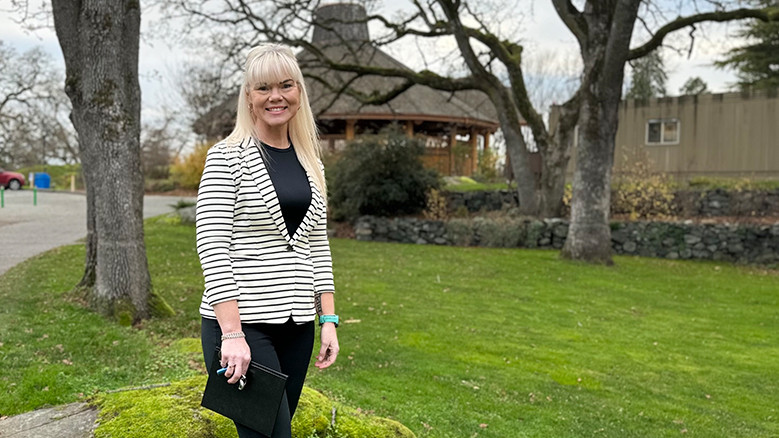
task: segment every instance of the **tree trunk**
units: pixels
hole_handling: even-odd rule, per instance
[[[88,274],[91,249],[96,259],[94,286],[90,292],[90,304],[101,313],[130,322],[150,317],[149,301],[151,286],[145,250],[142,219],[143,183],[140,159],[140,88],[138,80],[138,63],[140,20],[140,6],[137,0],[110,1],[88,1],[52,0],[56,30],[66,63],[66,91],[73,105],[71,118],[78,133],[88,196],[88,222],[94,220],[88,251],[85,279]]]
[[[92,185],[86,182],[86,174],[84,177],[85,181],[84,185],[87,190],[87,233],[85,247],[86,251],[85,260],[85,266],[84,273],[81,280],[76,286],[77,288],[90,289],[95,286],[96,280],[97,252],[97,236],[95,228],[95,191],[87,189]],[[83,154],[80,161],[84,161]]]
[[[564,194],[566,170],[570,159],[570,144],[567,138],[560,138],[543,148],[539,148],[542,152],[541,156],[542,160],[542,169],[538,192],[540,216],[545,218],[554,217],[561,217],[563,214],[563,206],[562,199]]]
[[[497,110],[499,120],[504,137],[511,167],[517,184],[517,190],[519,202],[519,214],[539,217],[539,207],[536,187],[537,183],[530,165],[530,155],[521,130],[519,114],[510,97],[502,90],[491,90],[490,97]]]
[[[563,217],[563,204],[562,200],[565,189],[565,179],[572,148],[574,132],[579,112],[579,101],[577,95],[560,107],[559,117],[555,124],[549,123],[554,126],[554,131],[551,136],[545,136],[546,141],[539,143],[539,150],[542,154],[542,172],[539,193],[539,207],[542,217]]]
[[[562,257],[596,263],[612,264],[611,236],[609,222],[611,174],[617,125],[617,117],[625,66],[629,50],[629,45],[640,0],[619,0],[587,3],[584,16],[587,21],[587,38],[581,49],[585,69],[582,81],[579,117],[579,142],[576,152],[576,166],[574,177],[570,227],[562,253]]]

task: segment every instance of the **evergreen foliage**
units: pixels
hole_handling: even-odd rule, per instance
[[[661,97],[666,95],[666,87],[667,75],[664,69],[664,64],[661,56],[657,51],[653,51],[648,55],[633,62],[632,64],[631,85],[625,97],[642,100],[647,100],[654,97]]]
[[[679,90],[680,94],[685,95],[697,95],[709,92],[707,83],[701,78],[697,76],[688,79]]]
[[[420,213],[426,206],[426,195],[430,189],[438,188],[440,184],[436,172],[423,166],[421,158],[424,152],[424,142],[420,139],[406,137],[396,126],[379,135],[363,136],[351,142],[328,172],[330,193],[329,198],[332,218],[338,220],[352,220],[361,215],[371,215],[386,216]]]
[[[736,36],[747,39],[751,42],[744,46],[735,48],[728,51],[725,58],[716,62],[715,65],[721,68],[730,68],[735,69],[738,80],[737,85],[742,89],[771,89],[779,87],[779,22],[774,21],[768,22],[753,20],[742,29],[737,32]],[[748,2],[757,7],[779,7],[777,0],[752,0]]]

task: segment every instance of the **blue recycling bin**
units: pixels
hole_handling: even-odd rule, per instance
[[[38,188],[45,189],[49,189],[51,184],[51,179],[49,173],[39,172],[34,173],[34,186]]]

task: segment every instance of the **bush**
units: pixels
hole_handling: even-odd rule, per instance
[[[502,173],[499,168],[498,163],[498,154],[488,147],[479,151],[478,156],[478,161],[477,170],[473,177],[476,181],[483,182],[499,182],[502,178]]]
[[[397,129],[393,128],[382,134],[362,137],[349,143],[338,159],[328,172],[330,192],[331,217],[336,220],[353,220],[362,215],[388,216],[419,213],[426,207],[426,194],[432,189],[438,189],[440,184],[436,172],[423,167],[421,157],[424,152],[424,144],[422,140],[408,138]]]
[[[711,177],[701,176],[697,176],[689,179],[688,184],[690,188],[706,190],[721,189],[731,191],[760,190],[774,190],[779,189],[779,180],[773,179],[752,179],[744,177],[738,178]]]
[[[668,175],[652,171],[651,161],[644,150],[643,152],[627,153],[623,155],[625,161],[620,168],[621,172],[615,177],[611,197],[611,206],[612,214],[627,214],[631,220],[642,219],[666,219],[673,216],[675,186]]]
[[[431,220],[444,220],[448,218],[448,210],[447,199],[444,193],[436,189],[432,189],[427,193],[426,202],[426,207],[423,213],[425,218]]]
[[[189,154],[182,157],[177,157],[170,169],[171,178],[179,188],[197,190],[203,172],[207,153],[211,145],[202,143],[195,146],[194,150]]]

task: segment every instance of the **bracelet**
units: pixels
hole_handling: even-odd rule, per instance
[[[224,334],[221,336],[221,340],[223,341],[228,339],[245,338],[245,336],[244,332],[240,331],[238,332],[232,332]]]

